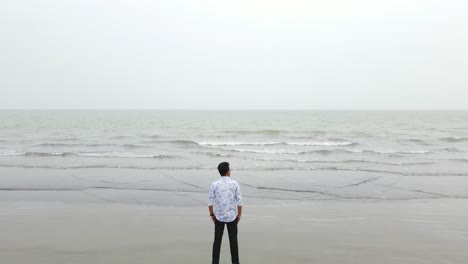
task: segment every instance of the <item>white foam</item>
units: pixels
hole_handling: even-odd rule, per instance
[[[198,142],[199,145],[206,146],[231,146],[250,145],[273,145],[282,144],[282,142],[232,142],[226,141],[228,142]]]
[[[161,154],[145,154],[147,155],[142,154],[138,154],[126,152],[100,152],[98,153],[78,153],[78,156],[85,157],[105,157],[126,158],[172,158],[170,157],[174,158],[177,156],[173,156]]]
[[[366,152],[382,154],[426,154],[432,152],[429,150],[415,150],[407,151],[389,150],[371,150],[353,149],[347,149],[344,151],[355,153],[362,153]]]
[[[0,152],[0,156],[26,156],[41,157],[68,156],[91,157],[103,157],[126,158],[177,158],[177,156],[161,154],[138,154],[127,152],[100,152],[92,153],[94,152],[83,153],[61,152],[19,152],[12,150],[9,150]]]
[[[287,142],[284,144],[290,145],[309,146],[348,146],[354,144],[351,142],[341,142],[331,141],[328,141],[324,142]]]
[[[271,141],[263,142],[241,142],[225,141],[221,141],[219,142],[198,142],[199,145],[204,146],[230,146],[253,145],[265,146],[270,145],[280,145],[285,144],[283,145],[305,146],[348,146],[353,144],[355,143],[349,142],[335,141],[313,142],[307,141],[309,142],[280,142],[276,141],[270,142]]]
[[[282,149],[264,149],[260,150],[256,149],[228,149],[224,148],[221,150],[230,151],[241,152],[250,153],[269,154],[297,154],[304,153],[301,151],[294,151]]]
[[[2,151],[0,152],[0,156],[18,156],[25,155],[25,152],[19,152],[12,150],[5,150],[7,151]]]

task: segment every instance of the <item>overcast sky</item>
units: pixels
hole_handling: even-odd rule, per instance
[[[0,2],[0,109],[364,109],[468,109],[468,1],[435,0],[330,0],[326,1],[300,0],[237,0],[233,1],[213,0],[16,0]]]

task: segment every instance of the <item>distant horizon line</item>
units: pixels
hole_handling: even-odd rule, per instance
[[[21,108],[12,108],[8,109],[0,109],[0,111],[468,111],[468,109],[389,109],[373,109],[369,108],[357,109],[175,109],[153,109],[147,108],[143,109],[133,108],[73,108],[39,108],[35,109]]]

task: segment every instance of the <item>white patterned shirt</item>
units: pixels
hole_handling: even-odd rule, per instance
[[[214,213],[217,220],[221,222],[231,222],[235,220],[237,216],[237,206],[242,206],[242,198],[239,184],[234,180],[227,176],[222,176],[220,179],[212,183],[210,188],[208,200],[208,206],[214,205]]]

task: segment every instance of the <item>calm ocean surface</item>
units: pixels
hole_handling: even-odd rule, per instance
[[[13,167],[63,169],[78,168],[128,168],[153,170],[213,169],[221,161],[229,161],[235,170],[260,171],[332,170],[365,173],[383,172],[397,175],[468,176],[468,111],[150,111],[0,111],[0,167]]]

